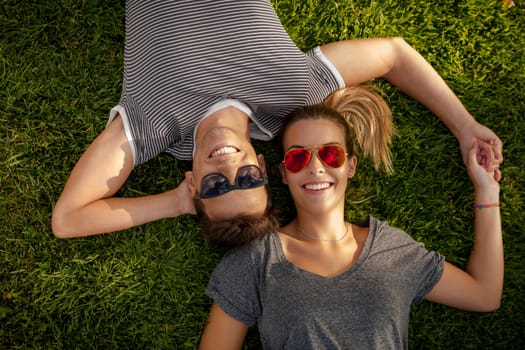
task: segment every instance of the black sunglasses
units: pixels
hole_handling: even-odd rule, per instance
[[[204,176],[201,182],[201,192],[198,194],[201,199],[217,197],[234,190],[240,190],[253,189],[268,184],[268,180],[264,176],[260,168],[255,165],[247,165],[239,168],[236,175],[233,186],[223,174],[219,173],[212,173]]]

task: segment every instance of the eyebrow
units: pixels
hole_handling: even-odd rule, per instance
[[[309,147],[301,145],[292,145],[285,151],[288,151],[292,149],[305,148],[307,149],[316,148],[323,146],[335,145],[343,147],[344,145],[337,142],[330,142],[328,143],[322,144],[314,146]]]

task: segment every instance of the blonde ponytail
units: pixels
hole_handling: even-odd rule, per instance
[[[336,110],[343,115],[350,127],[354,135],[348,135],[357,141],[357,145],[364,156],[370,157],[376,170],[383,167],[388,174],[393,173],[390,147],[394,130],[391,111],[387,104],[371,85],[365,84],[366,85],[353,86],[338,90],[333,93],[325,99],[324,104]]]

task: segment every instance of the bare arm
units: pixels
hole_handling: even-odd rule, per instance
[[[376,39],[364,39],[336,42],[321,47],[322,52],[331,61],[341,74],[347,86],[358,84],[377,77],[382,77],[401,89],[405,93],[430,109],[451,131],[459,141],[463,159],[466,164],[466,156],[469,148],[473,141],[493,141],[492,147],[485,146],[485,152],[490,164],[486,165],[492,170],[498,167],[502,160],[502,144],[498,137],[491,130],[476,122],[445,82],[426,60],[401,38],[378,38]]]
[[[428,300],[445,304],[462,309],[474,311],[490,311],[499,308],[502,293],[504,269],[503,246],[500,213],[499,207],[475,208],[474,231],[474,245],[465,271],[446,263],[442,278],[427,297]],[[499,203],[499,186],[496,180],[497,175],[487,171],[478,164],[477,156],[480,152],[476,144],[469,151],[467,163],[467,169],[474,185],[476,203]]]
[[[248,327],[243,323],[231,317],[222,310],[218,304],[213,303],[209,316],[207,324],[203,332],[199,348],[201,350],[223,350],[241,349],[245,337],[248,330]]]
[[[65,238],[85,236],[116,231],[160,219],[194,212],[191,202],[191,196],[185,182],[175,189],[161,194],[132,198],[120,198],[112,197],[129,177],[133,167],[133,159],[130,147],[126,138],[121,118],[117,117],[93,142],[77,162],[53,211],[52,226],[54,234],[58,237]]]

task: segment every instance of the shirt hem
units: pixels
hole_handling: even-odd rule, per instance
[[[346,85],[342,76],[335,66],[333,64],[322,52],[321,48],[318,46],[313,49],[313,53],[322,61],[331,72],[336,80],[339,87],[341,89],[346,87]]]
[[[105,128],[107,128],[112,121],[119,115],[120,115],[123,123],[125,135],[128,142],[129,143],[133,158],[133,164],[136,165],[137,156],[136,153],[136,146],[131,132],[131,128],[128,116],[126,111],[124,107],[119,104],[111,109],[108,121]]]

